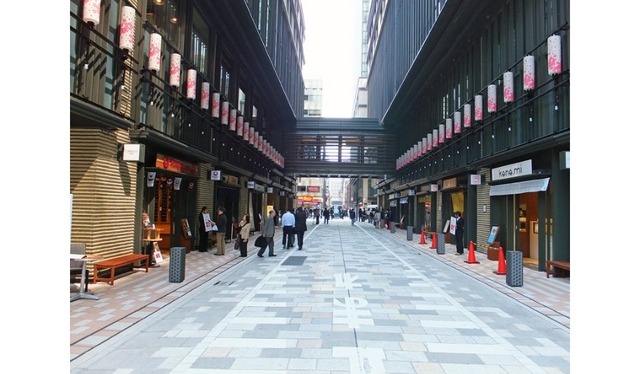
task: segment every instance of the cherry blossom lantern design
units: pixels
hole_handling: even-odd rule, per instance
[[[487,111],[490,113],[495,113],[497,110],[497,86],[493,84],[492,84],[487,87]]]
[[[161,55],[161,48],[162,38],[160,34],[156,33],[152,33],[150,36],[149,52],[149,56],[148,65],[149,70],[156,72],[160,69]]]
[[[250,126],[249,122],[244,122],[243,131],[243,140],[248,142],[249,138],[249,134],[250,130],[249,131]]]
[[[209,109],[210,95],[210,84],[207,82],[203,82],[201,88],[201,98],[200,103],[201,109],[207,110]]]
[[[132,51],[135,43],[135,9],[130,6],[123,6],[121,10],[120,36],[119,43],[120,48],[126,51]]]
[[[432,148],[435,149],[438,145],[438,129],[433,129],[432,134]]]
[[[423,137],[422,140],[422,153],[423,155],[427,153],[428,150],[427,137]]]
[[[250,127],[249,130],[249,140],[248,140],[250,145],[253,145],[254,143],[255,135],[255,131],[254,127]]]
[[[510,103],[514,101],[514,86],[513,73],[509,71],[508,71],[503,74],[503,99],[505,103]]]
[[[229,129],[232,131],[236,131],[237,109],[231,109],[229,119]]]
[[[432,134],[430,133],[428,134],[427,135],[427,151],[431,151],[432,149],[432,145],[433,141]]]
[[[535,61],[534,56],[530,55],[526,55],[523,60],[523,87],[525,91],[529,91],[535,89]]]
[[[178,88],[180,84],[181,68],[181,55],[176,53],[172,53],[170,59],[169,82],[170,86]]]
[[[258,146],[260,136],[259,131],[254,131],[253,143],[252,144],[257,150]]]
[[[229,104],[228,101],[224,101],[222,102],[221,115],[221,124],[226,125],[228,125],[229,108]]]
[[[242,137],[244,128],[244,118],[242,115],[238,115],[236,123],[236,135]]]
[[[217,118],[221,117],[220,116],[220,93],[214,92],[212,96],[212,117]]]
[[[438,143],[444,143],[445,141],[445,124],[441,124],[439,125],[438,138]]]
[[[445,135],[446,139],[451,139],[453,136],[453,127],[452,122],[453,122],[451,118],[447,118],[445,121]]]
[[[474,110],[474,119],[477,121],[482,121],[483,119],[483,99],[482,95],[476,95],[475,97]]]
[[[460,134],[462,131],[462,125],[461,118],[462,116],[460,111],[456,111],[455,113],[454,111],[453,123],[453,127],[455,135],[456,134]]]
[[[83,0],[83,15],[82,17],[84,22],[89,23],[94,25],[98,25],[100,21],[100,6],[101,0]]]
[[[547,60],[548,64],[548,74],[553,75],[560,74],[562,71],[561,41],[561,37],[558,35],[553,35],[548,38],[547,42],[548,54]]]
[[[463,120],[463,126],[466,128],[471,127],[471,105],[469,104],[465,104],[463,108],[464,115]]]
[[[191,100],[195,100],[196,96],[196,91],[197,73],[195,69],[189,69],[187,72],[187,83],[186,94],[187,98]]]

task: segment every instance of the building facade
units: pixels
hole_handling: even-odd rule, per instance
[[[461,211],[466,221],[465,246],[472,240],[480,251],[489,251],[490,241],[506,250],[522,251],[526,262],[542,270],[547,259],[570,259],[569,183],[570,179],[569,157],[570,145],[569,100],[570,41],[568,0],[534,1],[523,0],[487,1],[440,0],[425,2],[372,0],[368,25],[368,114],[396,133],[396,173],[377,183],[378,204],[391,210],[394,221],[412,225],[417,233],[422,226],[431,232],[443,233],[455,211]],[[446,241],[453,242],[452,236],[446,233]]]
[[[224,208],[230,223],[249,213],[256,229],[268,206],[292,205],[295,194],[295,180],[285,175],[281,146],[282,133],[295,124],[295,118],[302,115],[304,83],[302,78],[304,27],[302,12],[298,0],[223,0],[212,2],[165,0],[130,1],[106,0],[71,0],[70,43],[70,192],[72,196],[72,218],[71,241],[86,243],[87,253],[107,258],[133,252],[144,253],[149,247],[142,221],[147,215],[162,237],[158,242],[162,250],[177,246],[194,247],[200,240],[197,227],[200,208],[206,205],[213,215],[219,206]],[[230,224],[227,232],[229,238],[233,230]]]

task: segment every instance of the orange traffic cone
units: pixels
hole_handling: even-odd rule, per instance
[[[498,270],[493,272],[496,274],[499,275],[506,275],[506,263],[504,254],[503,249],[502,247],[499,247],[498,266]]]
[[[475,245],[473,241],[470,241],[468,255],[468,259],[464,262],[471,264],[476,264],[480,263],[476,260],[475,253]]]
[[[419,244],[426,244],[425,236],[425,232],[423,227],[421,230],[421,235]]]
[[[431,249],[437,249],[437,237],[435,232],[432,233],[432,238]]]

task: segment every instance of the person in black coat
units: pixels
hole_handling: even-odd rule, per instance
[[[295,231],[297,235],[297,242],[298,250],[302,250],[303,244],[303,240],[305,231],[307,231],[307,227],[306,223],[307,215],[305,211],[304,211],[302,207],[298,207],[295,214]]]
[[[463,242],[464,230],[464,225],[465,223],[460,211],[454,212],[454,216],[456,219],[456,226],[455,230],[456,244],[457,255],[464,255],[464,246]]]

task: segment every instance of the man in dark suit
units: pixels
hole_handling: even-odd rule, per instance
[[[306,223],[307,215],[302,207],[298,207],[295,214],[295,227],[294,229],[297,235],[297,240],[298,250],[302,250],[303,244],[303,240],[305,231],[307,231],[307,227]]]
[[[461,215],[461,211],[454,212],[454,216],[456,219],[455,238],[456,236],[456,248],[457,252],[456,255],[464,255],[464,246],[463,242],[464,230],[464,219]]]

